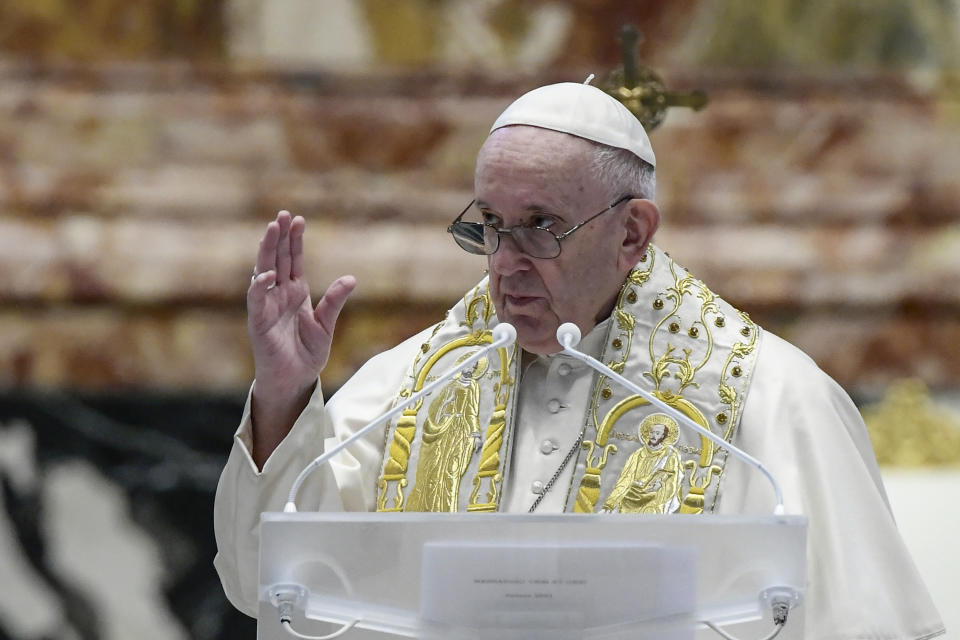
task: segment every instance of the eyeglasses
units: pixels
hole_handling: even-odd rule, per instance
[[[527,224],[516,225],[508,228],[499,228],[495,224],[461,221],[477,200],[472,201],[449,226],[447,230],[461,248],[470,253],[480,255],[492,255],[499,249],[501,235],[511,235],[521,252],[535,258],[550,259],[558,257],[561,252],[561,242],[583,226],[606,212],[635,197],[631,195],[625,195],[604,209],[559,235],[546,228]]]

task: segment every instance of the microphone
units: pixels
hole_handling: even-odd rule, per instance
[[[516,340],[517,334],[515,327],[511,324],[506,322],[500,322],[492,331],[492,335],[493,343],[485,348],[484,354],[497,348],[511,344]],[[498,342],[499,346],[495,346]]]
[[[571,348],[577,345],[581,341],[582,335],[578,326],[571,322],[562,323],[558,329],[556,335],[559,343],[564,349]]]
[[[773,515],[783,515],[785,511],[781,488],[770,472],[764,467],[762,463],[739,448],[695,422],[687,416],[670,406],[592,357],[573,348],[581,340],[581,331],[574,323],[568,322],[562,324],[557,330],[556,336],[565,353],[585,363],[597,371],[623,385],[678,421],[728,451],[736,457],[763,473],[769,480],[775,492],[777,502]]]
[[[379,416],[336,446],[317,457],[302,470],[293,483],[283,510],[285,512],[296,512],[296,497],[302,484],[313,471],[324,464],[342,450],[362,437],[374,428],[400,414],[403,410],[468,368],[492,351],[512,344],[516,339],[517,331],[510,323],[500,322],[492,331],[492,342],[482,348],[465,360],[457,365],[389,411]]]

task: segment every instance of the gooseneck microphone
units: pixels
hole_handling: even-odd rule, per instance
[[[568,322],[561,325],[557,330],[556,337],[565,353],[585,363],[597,371],[623,385],[678,421],[728,451],[736,457],[762,472],[769,480],[775,492],[777,503],[773,515],[781,515],[785,513],[781,488],[770,472],[763,465],[760,461],[692,420],[687,416],[670,406],[592,357],[573,348],[581,341],[581,331],[574,323]]]
[[[336,446],[317,457],[302,470],[295,480],[291,488],[283,512],[296,512],[296,497],[302,484],[313,471],[324,464],[342,450],[356,441],[373,429],[396,416],[442,384],[450,380],[494,350],[508,346],[516,340],[516,329],[510,323],[500,322],[492,331],[492,342],[482,348],[465,360],[457,365],[389,411],[379,416]]]

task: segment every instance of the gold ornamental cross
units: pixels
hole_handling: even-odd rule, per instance
[[[660,76],[650,68],[639,64],[637,60],[637,48],[642,36],[633,25],[624,25],[620,37],[623,55],[623,65],[611,72],[601,86],[604,91],[621,101],[641,122],[648,132],[657,127],[665,119],[668,108],[675,107],[686,107],[698,111],[707,105],[707,96],[703,91],[679,92],[668,90]]]

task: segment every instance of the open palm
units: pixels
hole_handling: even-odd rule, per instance
[[[271,405],[270,409],[278,409],[286,403],[294,402],[312,387],[328,360],[336,320],[347,298],[356,285],[352,276],[343,276],[332,283],[316,306],[312,305],[308,284],[304,276],[303,249],[304,219],[299,216],[292,218],[289,212],[281,211],[275,220],[269,223],[260,244],[254,275],[247,293],[248,329],[254,358],[256,383],[254,394],[255,402]]]

